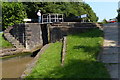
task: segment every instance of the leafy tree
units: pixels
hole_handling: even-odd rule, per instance
[[[102,23],[104,24],[108,23],[106,19],[103,19]]]
[[[87,15],[88,13],[88,18],[91,22],[95,22],[98,21],[98,18],[92,9],[89,5],[85,3],[84,6],[83,6],[86,12]]]
[[[42,14],[49,13],[60,13],[64,14],[64,18],[71,18],[71,19],[76,16],[80,16],[81,15],[86,14],[89,16],[85,19],[92,21],[90,22],[95,22],[99,19],[98,18],[92,9],[87,3],[79,2],[25,2],[19,3],[21,2],[14,3],[16,2],[11,3],[7,2],[3,2],[5,3],[2,3],[2,15],[3,21],[2,25],[3,23],[3,28],[7,28],[5,27],[10,26],[16,24],[23,23],[23,19],[27,17],[31,19],[37,19],[37,15],[36,14],[39,9],[42,11]],[[78,20],[81,21],[81,19]]]
[[[32,19],[37,18],[37,15],[36,14],[40,6],[41,8],[42,6],[41,2],[35,2],[37,3],[33,2],[26,2],[24,3],[23,4],[27,14],[28,18]],[[42,11],[43,13],[43,10]]]
[[[67,18],[71,18],[77,16],[83,15],[84,14],[88,14],[88,18],[86,18],[92,22],[96,22],[98,19],[98,18],[92,9],[87,3],[79,2],[26,2],[28,3],[23,3],[26,7],[27,14],[29,18],[37,18],[36,14],[39,8],[42,12],[43,13],[60,13],[64,14],[64,17]]]
[[[120,21],[120,8],[117,10],[118,14],[117,19],[119,23]]]
[[[17,3],[13,2],[11,3],[7,2],[3,2],[2,5],[2,22],[3,30],[9,26],[11,26],[15,24],[23,23],[23,19],[27,17],[26,11],[22,3]]]
[[[0,0],[0,31],[2,31],[2,11],[1,13],[2,9],[2,3],[1,5],[2,1]]]

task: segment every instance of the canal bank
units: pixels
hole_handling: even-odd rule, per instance
[[[32,70],[35,66],[41,56],[45,51],[46,50],[47,50],[50,44],[46,44],[46,45],[41,48],[41,49],[35,57],[27,66],[23,73],[22,72],[21,78],[24,78],[29,75],[32,71]]]
[[[5,78],[21,78],[19,77],[24,78],[22,77],[28,75],[31,71],[32,69],[35,65],[38,60],[39,57],[40,59],[40,55],[48,48],[49,44],[48,44],[44,46],[39,50],[32,53],[23,53],[8,57],[2,59],[2,76],[3,80]]]
[[[39,47],[39,50],[44,45],[48,43],[56,42],[57,41],[62,41],[60,40],[64,37],[63,36],[69,35],[67,34],[72,34],[77,32],[81,33],[86,31],[87,30],[95,28],[97,28],[99,27],[95,25],[97,24],[91,23],[85,23],[83,27],[83,24],[75,22],[76,23],[70,23],[66,22],[68,23],[60,23],[54,24],[47,26],[43,26],[43,27],[38,24],[27,24],[26,26],[24,25],[17,25],[16,24],[16,29],[14,29],[15,27],[15,26],[11,27],[8,28],[8,31],[5,32],[5,35],[4,35],[7,39],[7,40],[13,44],[14,44],[14,47],[16,44],[16,48],[19,49],[24,49],[22,48],[29,50],[31,50]],[[20,74],[22,74],[22,72],[24,72],[23,75],[24,76],[28,75],[32,68],[30,67],[34,67],[35,63],[36,63],[39,56],[35,56],[38,58],[35,58],[34,59],[32,63],[31,61],[32,65],[28,65],[29,68],[27,69],[27,73],[25,68],[27,64],[30,60],[28,58],[28,62],[23,60],[21,64],[17,64],[16,65],[20,65],[20,66],[26,62],[25,64],[26,64],[24,68],[24,71],[22,67]],[[13,73],[13,70],[12,69],[14,66],[15,64],[11,66],[13,67],[9,69],[11,69],[12,71],[9,71]],[[20,28],[23,28],[24,29],[24,33],[23,31],[22,33]],[[6,61],[6,67],[7,65],[6,69],[9,66]],[[14,60],[13,61],[14,63],[19,63],[20,62],[14,62],[15,61],[16,61],[16,59]],[[19,30],[17,34],[13,34],[17,32],[15,31],[18,30]],[[21,60],[22,60],[22,59],[18,57],[17,60]],[[14,30],[10,33],[9,31],[12,30]],[[8,72],[4,73],[7,75]],[[41,54],[41,51],[38,53]],[[19,68],[17,66],[15,68]],[[34,30],[33,28],[34,25]],[[10,65],[9,61],[8,62]],[[16,76],[18,77],[17,74]],[[4,69],[2,70],[4,71]],[[39,31],[36,31],[37,30]]]

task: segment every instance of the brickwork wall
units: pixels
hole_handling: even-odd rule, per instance
[[[25,34],[26,38],[26,48],[29,49],[34,49],[38,47],[42,47],[43,45],[42,33],[41,26],[44,26],[38,23],[26,23],[25,26],[25,30],[27,30],[25,32],[26,36]]]
[[[16,24],[18,25],[14,25],[12,29],[10,30],[10,34],[11,33],[14,38],[15,36],[15,40],[16,39],[23,45],[24,45],[25,48],[25,24]]]
[[[60,41],[63,37],[68,35],[69,34],[80,33],[92,28],[96,28],[101,27],[98,24],[94,23],[88,23],[72,22],[63,22],[61,23],[57,23],[47,24],[31,23],[20,24],[14,25],[12,29],[10,30],[10,34],[15,38],[16,42],[15,41],[11,41],[13,43],[16,45],[14,46],[19,46],[19,44],[20,42],[20,45],[23,45],[25,49],[31,50],[35,50],[34,51],[41,48],[41,47],[49,42],[53,42]],[[9,40],[9,42],[11,39],[11,38],[7,40]],[[7,30],[6,31],[7,33]],[[7,37],[7,34],[6,35]],[[20,46],[21,47],[23,46]]]
[[[41,26],[45,26],[38,23],[26,23],[24,24],[20,24],[14,25],[14,27],[10,30],[10,34],[23,45],[24,45],[25,48],[29,50],[35,50],[43,46],[42,33]]]
[[[50,25],[52,26],[49,26],[50,41],[51,42],[55,42],[60,40],[65,36],[67,36],[69,34],[80,33],[92,28],[96,28],[101,27],[97,25],[99,24],[93,23],[87,23],[73,22],[64,22],[60,23],[54,23]]]

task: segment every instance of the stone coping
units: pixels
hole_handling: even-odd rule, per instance
[[[24,78],[29,75],[32,71],[33,68],[35,67],[36,63],[40,57],[40,55],[44,53],[44,52],[49,46],[49,44],[45,44],[47,45],[43,46],[36,56],[27,66],[25,70],[21,76],[20,78]]]

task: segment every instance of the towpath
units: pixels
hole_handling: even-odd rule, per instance
[[[120,80],[120,23],[112,23],[108,24],[105,24],[104,27],[103,32],[104,30],[104,36],[103,51],[101,57],[102,58],[100,58],[103,63],[105,63],[105,65],[107,68],[111,76],[111,78],[117,78],[114,80]]]

